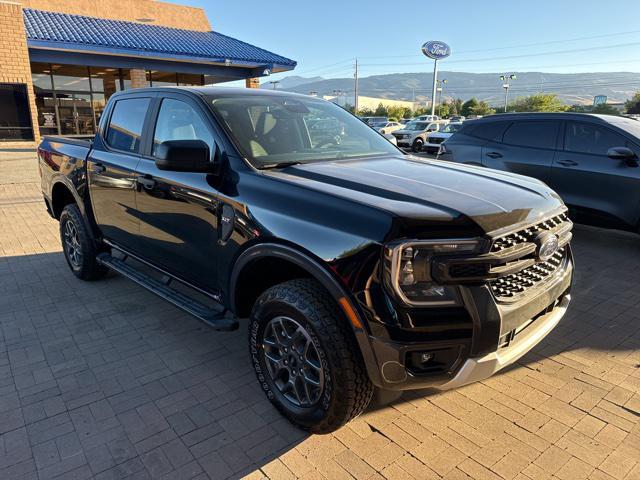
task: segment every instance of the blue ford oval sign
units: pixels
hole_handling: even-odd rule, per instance
[[[440,41],[429,41],[423,44],[422,49],[423,54],[430,58],[437,60],[443,59],[447,57],[451,54],[451,49],[448,44]]]

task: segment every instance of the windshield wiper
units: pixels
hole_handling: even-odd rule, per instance
[[[297,161],[284,161],[286,162],[281,162],[262,165],[258,168],[263,169],[284,168],[287,167],[300,164],[303,162]]]

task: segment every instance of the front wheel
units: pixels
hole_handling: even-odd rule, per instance
[[[413,142],[412,147],[413,152],[415,152],[417,153],[421,151],[424,142],[423,141],[420,137]]]
[[[279,284],[265,291],[256,302],[251,313],[249,333],[250,352],[257,377],[268,398],[282,414],[299,427],[314,433],[329,433],[339,428],[366,409],[372,397],[373,387],[368,377],[353,334],[334,301],[320,284],[311,279],[298,279]]]
[[[96,261],[96,247],[87,230],[80,211],[77,205],[73,204],[69,204],[63,210],[60,216],[60,236],[64,254],[67,262],[73,273],[79,278],[85,280],[93,280],[101,278],[107,273],[108,269]]]

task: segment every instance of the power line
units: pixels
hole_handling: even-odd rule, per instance
[[[483,49],[479,49],[456,51],[456,55],[468,53],[472,53],[503,50],[519,48],[526,48],[536,46],[542,46],[577,41],[605,38],[635,34],[640,33],[640,30],[634,30],[632,31],[620,32],[598,35],[576,37],[565,39],[549,41],[515,45],[496,47]],[[409,55],[399,55],[377,56],[361,56],[358,58],[366,59],[389,58],[407,58],[422,57],[422,54],[413,54]]]

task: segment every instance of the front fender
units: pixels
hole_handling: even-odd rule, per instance
[[[370,379],[376,386],[381,384],[380,374],[377,368],[377,364],[364,319],[362,313],[359,309],[357,303],[352,299],[351,295],[337,279],[332,271],[310,255],[291,246],[278,243],[263,243],[247,248],[238,258],[234,265],[229,282],[229,305],[235,305],[236,300],[235,296],[236,286],[242,270],[255,260],[267,257],[282,259],[292,263],[305,270],[326,289],[343,311],[347,320],[350,316],[350,309],[357,317],[357,324],[353,321],[349,322],[359,347]]]

